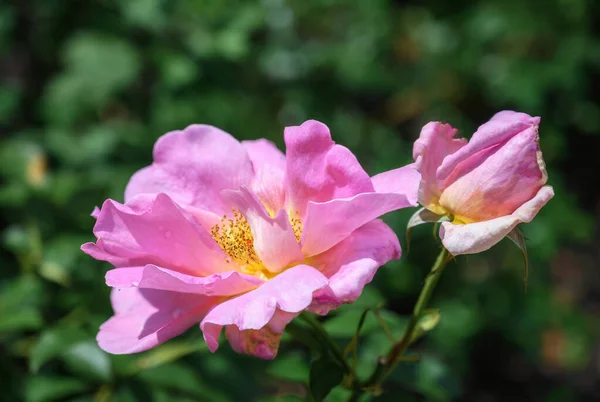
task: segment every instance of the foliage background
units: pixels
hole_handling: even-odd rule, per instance
[[[131,356],[109,356],[98,349],[93,340],[98,327],[111,313],[103,275],[109,267],[82,254],[78,245],[92,239],[92,208],[108,197],[120,200],[130,174],[151,162],[152,143],[163,133],[198,122],[216,125],[243,139],[268,137],[281,146],[283,127],[314,118],[329,124],[335,139],[353,150],[371,175],[410,162],[411,145],[423,124],[430,120],[449,121],[466,136],[500,109],[515,109],[542,116],[541,144],[557,196],[524,231],[529,239],[530,281],[525,293],[521,253],[507,241],[480,255],[459,258],[444,274],[433,304],[441,308],[442,323],[415,348],[422,353],[422,363],[401,365],[381,400],[423,401],[583,401],[600,399],[600,291],[598,222],[600,217],[600,104],[600,3],[593,0],[390,1],[300,0],[128,0],[11,0],[0,3],[0,215],[2,247],[0,254],[0,399],[10,401],[214,401],[297,400],[287,395],[304,395],[310,355],[303,347],[286,339],[276,360],[271,363],[236,355],[225,345],[214,356],[207,351],[197,328],[153,351]],[[343,308],[325,324],[339,343],[348,342],[363,307],[386,302],[385,318],[396,331],[402,327],[439,245],[428,226],[415,229],[410,255],[381,269],[373,284],[356,305]],[[369,320],[362,341],[360,372],[367,373],[389,343]],[[404,227],[412,210],[386,216],[405,246]],[[344,389],[335,389],[329,400],[344,400]]]

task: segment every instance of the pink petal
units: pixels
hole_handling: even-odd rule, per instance
[[[122,288],[135,286],[141,289],[152,289],[204,295],[209,296],[230,296],[247,292],[261,285],[263,281],[256,277],[232,271],[223,273],[218,273],[205,277],[192,276],[153,265],[147,265],[143,267],[119,268],[108,271],[106,275],[106,282],[108,286]]]
[[[299,314],[297,313],[287,313],[277,309],[269,323],[262,328],[257,330],[251,329],[241,331],[234,325],[230,325],[226,327],[226,336],[231,346],[236,352],[251,355],[263,359],[270,360],[275,358],[277,354],[282,334],[286,325]]]
[[[271,165],[263,165],[257,172],[251,184],[250,188],[253,194],[257,197],[267,210],[271,216],[275,216],[279,210],[285,208],[285,198],[286,198],[284,182],[284,171]]]
[[[248,222],[252,231],[254,239],[254,247],[257,254],[268,270],[272,272],[279,272],[285,268],[304,259],[301,248],[295,236],[286,212],[281,209],[275,218],[271,218],[265,209],[261,204],[245,187],[239,191],[228,190],[224,192],[224,196],[237,206]]]
[[[532,117],[525,113],[508,110],[504,110],[496,113],[489,121],[505,121],[509,122],[516,121],[520,121],[526,123],[526,124],[539,125],[540,121],[540,117]]]
[[[416,162],[415,164],[422,176],[421,182],[418,195],[420,204],[426,207],[431,207],[436,204],[442,189],[438,181],[436,172],[442,162],[447,156],[452,154],[467,144],[466,139],[454,137],[458,131],[448,124],[444,124],[437,122],[431,122],[426,125],[422,129],[418,140],[414,143],[413,152],[413,157]]]
[[[522,113],[505,111],[497,114],[489,121],[479,127],[466,146],[463,147],[445,159],[437,171],[437,178],[440,180],[445,180],[461,162],[475,154],[494,146],[498,146],[508,141],[509,139],[526,130],[532,128],[537,131],[540,119],[539,117],[532,117]]]
[[[229,134],[215,127],[204,125],[192,125],[181,131],[174,131],[166,134],[157,141],[154,148],[154,164],[135,173],[127,187],[125,194],[126,202],[137,194],[148,193],[165,193],[179,203],[209,210],[221,215],[230,211],[230,206],[220,198],[220,192],[224,189],[236,189],[243,185],[249,185],[254,173],[251,161],[244,147]]]
[[[299,126],[286,128],[285,133],[287,170],[286,168],[287,191],[291,204],[291,210],[297,211],[303,218],[309,202],[325,202],[337,198],[349,197],[366,192],[373,192],[373,187],[367,174],[362,168],[353,154],[346,148],[336,144],[332,141],[329,130],[326,125],[316,121],[310,120]]]
[[[213,353],[218,347],[218,337],[223,326],[234,325],[241,331],[248,330],[260,330],[271,321],[277,310],[289,313],[299,313],[312,303],[313,292],[327,285],[328,281],[326,277],[314,268],[306,265],[298,265],[283,272],[253,291],[221,303],[209,312],[200,325],[209,348]]]
[[[394,232],[380,220],[373,220],[356,230],[348,237],[334,247],[322,254],[311,258],[311,263],[325,275],[329,278],[329,285],[315,293],[311,310],[323,315],[344,303],[351,303],[359,297],[365,285],[371,281],[378,268],[391,260],[400,258],[401,250],[399,242]]]
[[[265,139],[257,139],[259,140],[247,141],[242,141],[241,144],[245,148],[254,167],[255,171],[258,171],[266,165],[276,168],[281,171],[285,171],[286,163],[285,155],[277,147],[277,146],[270,141]]]
[[[105,201],[94,228],[94,233],[98,239],[96,245],[86,244],[81,248],[95,258],[108,261],[117,266],[138,266],[153,264],[199,276],[219,272],[231,271],[231,266],[225,262],[226,256],[210,236],[206,230],[199,225],[184,211],[177,207],[169,197],[159,193],[147,210],[136,210],[111,200]]]
[[[421,175],[414,165],[412,164],[381,173],[372,177],[371,179],[376,193],[386,193],[405,194],[409,202],[413,205],[417,205],[418,201],[418,191],[421,179]]]
[[[536,127],[530,127],[510,139],[500,147],[489,148],[490,152],[480,152],[471,156],[460,164],[455,171],[468,172],[455,178],[453,173],[449,178],[450,184],[443,192],[439,202],[444,207],[453,212],[455,216],[467,223],[471,221],[483,221],[510,214],[525,202],[531,199],[546,182],[547,176],[539,148],[537,131]]]
[[[444,246],[450,253],[454,255],[479,253],[490,248],[501,240],[520,223],[525,222],[530,222],[544,205],[554,196],[554,192],[551,186],[543,186],[532,199],[525,203],[510,215],[485,221],[461,225],[448,222],[443,222],[440,231],[440,237]]]
[[[360,194],[350,198],[338,199],[323,203],[309,202],[306,219],[304,223],[302,239],[302,250],[306,256],[312,256],[327,250],[347,237],[355,230],[372,220],[388,212],[415,205],[406,194],[384,193],[371,193]],[[412,182],[408,187],[416,188]]]
[[[112,289],[111,298],[115,315],[107,321],[101,325],[97,338],[98,345],[107,352],[115,354],[124,354],[135,353],[150,349],[182,333],[196,323],[202,320],[208,310],[222,298],[203,296],[199,295],[147,289],[125,288],[123,289]]]

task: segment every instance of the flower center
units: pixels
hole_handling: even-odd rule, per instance
[[[241,267],[241,272],[247,274],[259,277],[264,280],[271,278],[276,275],[268,270],[257,254],[254,248],[254,240],[250,225],[245,218],[238,210],[234,209],[232,219],[225,216],[222,217],[220,223],[213,226],[210,233],[213,238],[228,256],[226,260],[227,264],[233,261]],[[290,223],[297,241],[299,242],[302,234],[302,223],[297,213],[296,215],[290,218]]]

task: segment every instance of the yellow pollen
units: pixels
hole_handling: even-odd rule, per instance
[[[222,217],[220,223],[213,226],[210,233],[213,238],[228,256],[225,262],[229,263],[233,261],[241,267],[241,272],[256,276],[262,279],[269,279],[275,275],[268,271],[254,249],[254,240],[250,226],[246,219],[239,211],[234,209],[232,219],[225,216]],[[302,234],[302,223],[297,212],[295,217],[290,217],[290,222],[297,241],[299,242]]]
[[[296,211],[295,215],[289,218],[294,234],[296,238],[297,242],[300,242],[302,234],[302,231],[303,227],[301,219],[299,217],[299,213]]]

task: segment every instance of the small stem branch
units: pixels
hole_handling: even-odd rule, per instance
[[[431,270],[426,279],[406,328],[401,339],[393,346],[387,355],[381,358],[375,370],[367,382],[365,387],[376,393],[379,392],[381,385],[393,370],[400,359],[410,344],[415,332],[419,320],[432,296],[434,290],[439,280],[444,267],[449,260],[450,254],[444,247],[436,260]]]

